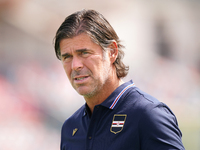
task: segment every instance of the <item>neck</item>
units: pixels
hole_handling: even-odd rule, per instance
[[[98,93],[91,97],[84,97],[85,100],[87,104],[90,109],[91,113],[93,113],[93,110],[95,106],[100,104],[104,101],[111,95],[114,90],[122,84],[125,83],[122,80],[117,78],[118,79],[116,79],[109,81],[106,82]]]

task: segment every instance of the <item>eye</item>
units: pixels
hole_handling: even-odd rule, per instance
[[[89,53],[87,51],[83,51],[82,54],[84,55]]]
[[[67,55],[63,58],[66,59],[67,59],[71,57],[70,55]]]
[[[91,54],[87,51],[82,51],[81,55],[84,57],[90,56],[88,55]]]
[[[63,61],[68,62],[69,62],[72,57],[72,55],[64,55],[62,58]]]

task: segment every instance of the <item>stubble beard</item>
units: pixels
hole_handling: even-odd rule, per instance
[[[77,91],[77,93],[83,96],[83,97],[90,98],[94,96],[101,87],[99,86],[97,85],[99,85],[98,80],[94,78],[91,72],[92,71],[74,71],[71,76],[72,80],[73,78],[73,76],[78,75],[82,75],[86,74],[90,76],[89,77],[92,79],[92,83],[75,85],[73,82],[71,83],[73,88]],[[85,92],[80,90],[79,92],[79,88],[83,88],[82,87],[84,88],[85,85],[87,89],[88,87],[89,89],[89,91],[85,91]]]
[[[105,85],[108,85],[109,81],[109,75],[110,71],[106,65],[104,63],[103,70],[104,70],[101,74],[100,72],[99,78],[95,78],[90,71],[90,79],[91,77],[93,81],[87,85],[79,85],[77,88],[74,84],[73,86],[76,91],[86,99],[88,99],[94,97],[98,95],[101,96],[102,92],[105,91],[107,91],[103,88],[107,86]],[[89,87],[89,91],[87,92],[82,93],[78,91],[78,89],[79,87],[81,88],[81,86],[87,86]]]
[[[81,86],[90,86],[90,88],[91,90],[82,94],[79,92],[78,91],[77,87],[74,85],[72,85],[77,92],[85,98],[91,98],[98,95],[98,93],[105,91],[106,93],[106,90],[103,88],[107,86],[108,86],[108,85],[110,81],[109,76],[111,69],[110,71],[110,67],[109,64],[104,63],[108,61],[105,60],[108,59],[108,55],[107,57],[106,52],[103,53],[103,58],[102,62],[103,64],[102,69],[103,67],[103,72],[99,74],[99,77],[95,78],[90,70],[85,72],[86,71],[80,72],[82,71],[74,73],[75,74],[89,74],[90,76],[91,79],[92,77],[93,82],[88,85],[78,85]],[[100,93],[102,94],[104,93]]]
[[[108,85],[110,81],[109,76],[110,71],[109,67],[104,64],[103,67],[104,72],[100,73],[100,79],[94,79],[93,77],[93,82],[97,84],[95,84],[91,85],[91,89],[93,89],[92,91],[82,95],[83,96],[86,98],[91,98],[98,95],[100,96],[102,96],[98,94],[104,94],[102,93],[107,91],[104,88]]]
[[[103,88],[107,87],[105,86],[109,84],[109,79],[110,81],[109,77],[110,71],[109,64],[104,63],[108,61],[105,60],[109,58],[107,55],[107,52],[104,51],[103,54],[103,62],[102,60],[103,66],[103,72],[101,73],[100,74],[98,79],[95,79],[92,75],[94,83],[98,83],[97,84],[93,84],[92,90],[93,89],[95,90],[93,90],[89,93],[83,95],[85,99],[86,98],[91,98],[98,95],[100,96],[104,93],[102,92],[106,92],[107,91]]]

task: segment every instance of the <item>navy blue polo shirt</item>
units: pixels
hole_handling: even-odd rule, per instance
[[[160,102],[153,97],[143,92],[135,86],[133,82],[131,81],[125,83],[120,86],[102,103],[94,107],[92,116],[86,103],[85,105],[84,105],[74,113],[71,117],[67,119],[63,125],[61,135],[61,150],[184,150],[184,148],[181,139],[182,134],[178,127],[178,124],[175,116],[169,108],[164,104]]]

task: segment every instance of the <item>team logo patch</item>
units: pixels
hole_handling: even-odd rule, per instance
[[[115,114],[113,117],[112,125],[111,126],[110,131],[115,134],[116,134],[122,131],[123,128],[125,123],[126,117],[128,115],[124,114]]]

